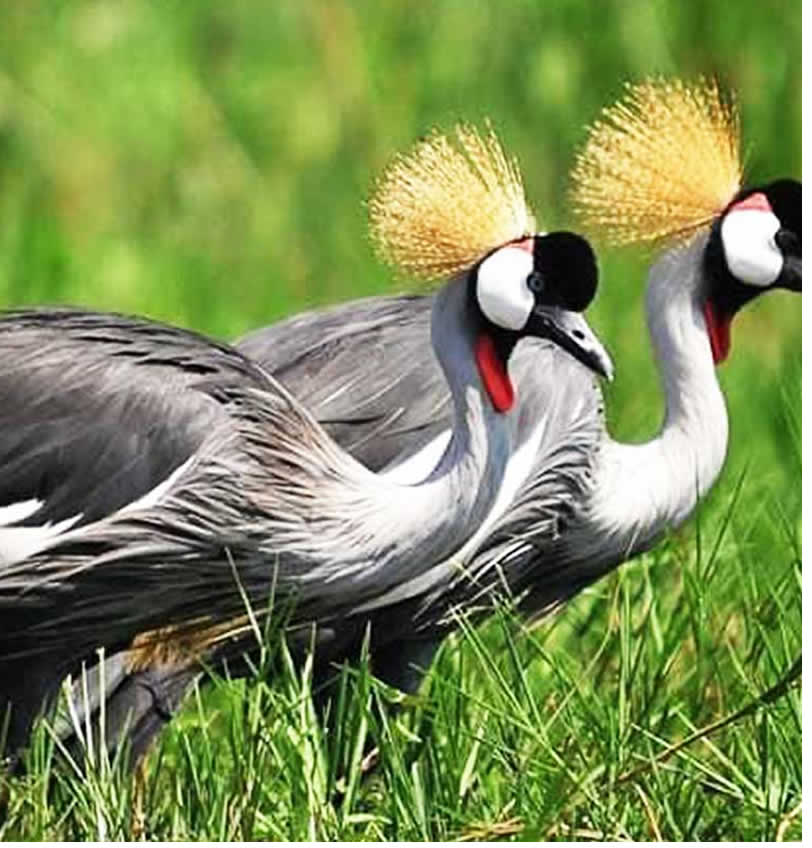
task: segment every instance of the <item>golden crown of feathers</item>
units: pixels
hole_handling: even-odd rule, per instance
[[[536,232],[535,219],[526,202],[522,181],[516,160],[506,154],[489,123],[483,134],[469,124],[459,124],[452,138],[435,130],[408,154],[397,157],[379,179],[368,204],[371,238],[379,256],[400,271],[425,280],[447,277],[467,269],[497,247]]]
[[[571,200],[585,233],[615,244],[687,239],[716,218],[736,195],[742,184],[738,110],[716,81],[703,79],[691,84],[679,80],[651,79],[627,85],[624,97],[601,112],[571,173]],[[408,154],[397,157],[379,179],[369,203],[370,235],[379,256],[400,271],[429,281],[466,270],[497,247],[537,232],[536,223],[528,206],[517,161],[506,153],[489,123],[484,133],[467,124],[460,124],[451,137],[435,130]]]
[[[691,85],[678,80],[651,79],[637,84],[627,84],[625,96],[604,111],[590,129],[588,139],[571,172],[571,200],[585,232],[616,244],[687,239],[719,215],[739,191],[742,181],[738,112],[731,96],[724,94],[716,81],[702,79]]]

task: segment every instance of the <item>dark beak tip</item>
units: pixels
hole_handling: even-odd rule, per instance
[[[598,375],[600,377],[610,383],[613,382],[614,376],[613,368],[601,360],[597,360],[593,369]]]

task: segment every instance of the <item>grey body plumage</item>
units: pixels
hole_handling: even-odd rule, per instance
[[[306,596],[308,582],[330,582],[336,548],[348,538],[345,565],[367,544],[371,562],[385,562],[392,544],[382,532],[362,540],[354,535],[353,522],[378,508],[369,494],[374,476],[335,447],[304,409],[260,369],[227,349],[201,344],[195,335],[166,329],[165,337],[152,325],[113,316],[19,314],[2,325],[11,341],[5,360],[16,359],[14,370],[24,374],[18,393],[13,375],[4,374],[11,421],[5,432],[14,433],[13,421],[35,422],[22,433],[32,443],[40,418],[28,399],[35,393],[51,411],[42,413],[43,426],[64,427],[52,411],[56,392],[37,389],[38,376],[61,371],[61,393],[74,397],[81,392],[84,409],[71,405],[86,425],[98,415],[109,415],[112,447],[118,466],[127,469],[117,442],[125,443],[138,458],[155,453],[143,478],[130,481],[129,500],[109,505],[105,514],[84,518],[75,506],[59,503],[53,520],[80,514],[75,526],[34,565],[36,553],[4,565],[0,586],[6,598],[17,592],[16,574],[25,580],[24,607],[36,605],[36,575],[51,591],[64,574],[72,576],[72,558],[94,551],[106,560],[104,570],[85,567],[88,581],[116,579],[115,563],[132,557],[126,539],[129,533],[139,554],[151,560],[183,555],[183,537],[193,538],[197,549],[229,547],[238,563],[248,562],[246,578],[250,590],[250,555],[242,549],[258,550],[263,557],[279,556],[279,577],[297,583]],[[117,509],[142,496],[193,456],[171,494],[153,507],[156,532],[148,545],[141,544],[139,529],[143,516],[134,512],[115,515]],[[49,473],[73,473],[76,493],[86,487],[82,472],[95,481],[89,467],[94,438],[85,433],[86,446],[79,439],[69,441],[73,455],[65,472],[50,463]],[[429,545],[440,557],[466,536],[441,515]],[[13,434],[7,452],[12,468],[31,464],[31,455],[48,449],[45,438],[30,450]],[[495,419],[500,442],[494,467],[504,465],[507,426],[474,397],[472,415]],[[473,483],[472,508],[481,512],[485,510],[475,477],[483,470],[461,463],[462,480]],[[284,555],[307,557],[311,567],[306,572],[284,561]],[[148,329],[144,351],[122,341]],[[172,578],[172,564],[162,567],[156,577],[159,582]],[[215,581],[219,579],[214,572],[197,577],[196,582]],[[29,362],[17,355],[19,350],[37,351]],[[444,465],[455,466],[457,454],[450,449]],[[42,522],[39,510],[26,518],[27,523]],[[383,573],[373,580],[376,588],[388,579]],[[85,469],[75,468],[76,460],[87,462]],[[36,489],[18,497],[37,497]],[[131,388],[122,394],[119,387],[129,382]],[[150,580],[145,567],[139,579]],[[396,494],[384,481],[386,494]],[[243,486],[230,485],[235,476]],[[55,321],[60,332],[50,332]]]
[[[511,450],[514,416],[495,409],[482,386],[473,351],[483,321],[471,304],[471,281],[467,273],[447,284],[432,300],[430,335],[454,406],[454,435],[436,465],[411,486],[374,473],[338,447],[305,408],[261,368],[236,351],[192,333],[138,319],[69,311],[11,312],[0,323],[0,387],[11,400],[0,457],[14,472],[0,502],[28,512],[0,529],[0,697],[22,717],[12,723],[11,748],[25,738],[34,709],[53,692],[56,682],[101,644],[114,651],[142,631],[175,626],[200,630],[200,618],[221,627],[245,612],[242,591],[258,609],[274,594],[302,621],[344,618],[359,604],[420,575],[427,566],[444,560],[462,545],[486,517],[498,493]],[[74,496],[58,497],[50,514],[51,495],[70,479]],[[82,492],[97,488],[100,495],[85,508]],[[592,338],[584,322],[578,341]]]
[[[437,646],[455,625],[454,612],[459,609],[486,614],[498,598],[522,599],[531,590],[535,610],[555,608],[580,588],[573,574],[557,574],[552,554],[586,497],[597,449],[604,435],[602,396],[590,372],[544,340],[523,339],[518,346],[509,365],[521,397],[514,422],[516,449],[524,448],[524,480],[483,538],[459,560],[367,600],[366,608],[321,618],[316,658],[317,686],[321,686],[334,672],[335,664],[356,657],[369,625],[373,668],[381,678],[407,691],[414,691]],[[450,397],[440,369],[425,340],[430,320],[432,297],[371,298],[297,316],[249,335],[235,345],[288,387],[338,442],[376,471],[390,468],[450,430],[452,419]],[[108,741],[119,739],[125,727],[133,755],[139,754],[176,708],[190,683],[201,673],[196,661],[143,666],[135,652],[108,658],[105,674],[108,696],[105,711]],[[251,669],[240,660],[257,649],[255,635],[248,633],[214,647],[205,663],[227,662],[232,675]],[[292,642],[293,655],[303,656],[310,642]]]
[[[571,232],[537,233],[515,160],[505,154],[494,132],[459,126],[453,142],[438,132],[390,165],[369,202],[371,233],[380,256],[401,271],[447,282],[432,300],[431,343],[449,389],[454,425],[447,446],[415,480],[375,474],[339,447],[282,385],[237,352],[187,332],[137,319],[63,312],[15,313],[0,321],[0,393],[14,399],[5,430],[19,429],[26,437],[10,436],[0,455],[14,473],[0,480],[0,709],[11,708],[10,748],[24,742],[34,712],[52,695],[57,681],[100,645],[114,651],[145,631],[159,630],[203,644],[232,627],[247,601],[259,608],[272,596],[300,623],[350,620],[361,606],[414,581],[458,552],[493,511],[512,452],[515,429],[514,390],[507,369],[515,345],[526,336],[546,338],[599,374],[611,375],[611,360],[580,314],[594,296],[598,274],[594,253],[586,240]],[[95,490],[85,505],[84,489]]]
[[[371,470],[378,471],[409,456],[452,425],[452,408],[442,373],[427,342],[432,302],[431,296],[404,295],[355,301],[330,308],[301,314],[253,332],[234,343],[239,350],[282,382],[314,415],[335,440]]]

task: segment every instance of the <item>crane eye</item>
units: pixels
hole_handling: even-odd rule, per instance
[[[799,236],[790,230],[785,228],[780,228],[776,233],[774,239],[776,244],[785,256],[790,255],[801,256],[801,242]]]
[[[539,270],[535,270],[529,274],[526,281],[528,289],[535,294],[541,294],[545,288],[545,280],[543,275]]]

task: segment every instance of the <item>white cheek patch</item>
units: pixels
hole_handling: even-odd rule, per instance
[[[507,246],[495,252],[480,264],[477,275],[477,297],[480,308],[487,319],[501,328],[517,331],[524,328],[534,305],[534,297],[527,285],[527,278],[533,270],[533,255],[526,250],[512,246]]]
[[[775,236],[780,227],[780,222],[772,211],[749,208],[738,209],[734,207],[724,218],[721,225],[721,238],[727,264],[730,271],[738,280],[749,285],[766,286],[774,283],[780,274],[783,266],[783,257],[775,242]]]

